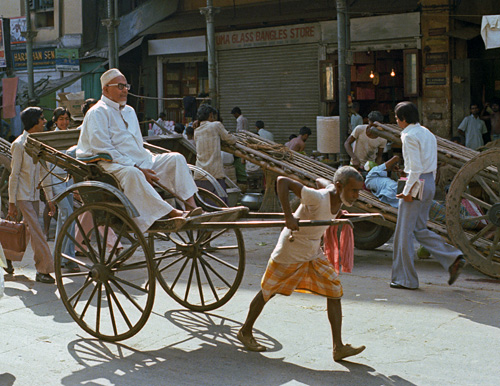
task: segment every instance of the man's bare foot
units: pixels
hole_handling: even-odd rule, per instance
[[[333,358],[335,362],[340,361],[347,357],[357,355],[362,352],[365,348],[365,346],[354,347],[349,344],[347,344],[339,348],[335,348],[333,352]]]
[[[240,330],[237,335],[237,339],[242,343],[247,350],[257,352],[262,352],[267,350],[265,346],[260,345],[254,338],[251,334],[247,335],[243,334],[242,330]]]

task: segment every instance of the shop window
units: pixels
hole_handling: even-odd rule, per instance
[[[52,11],[44,11],[42,12],[36,12],[35,15],[35,24],[36,28],[53,28],[54,26],[54,12]]]
[[[337,74],[337,68],[334,62],[327,61],[320,61],[321,91],[321,98],[323,102],[330,102],[336,100],[335,86],[335,82]]]
[[[404,50],[404,97],[419,97],[420,83],[419,58],[419,54],[418,50]]]

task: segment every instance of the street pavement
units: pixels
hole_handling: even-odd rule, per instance
[[[225,306],[205,314],[189,311],[177,304],[158,285],[153,313],[144,327],[136,336],[119,343],[109,343],[97,340],[86,333],[70,318],[59,298],[56,286],[36,283],[31,248],[27,252],[23,261],[15,264],[15,276],[6,276],[5,296],[0,299],[0,386],[67,386],[239,385],[498,385],[500,356],[500,280],[491,279],[468,266],[453,287],[447,286],[448,275],[435,260],[420,260],[416,263],[420,279],[420,290],[412,291],[389,288],[392,244],[388,243],[376,251],[355,251],[354,273],[340,275],[344,288],[343,307],[343,342],[367,346],[363,353],[344,362],[335,363],[332,358],[332,345],[325,298],[297,293],[289,297],[277,296],[268,303],[255,326],[255,337],[270,349],[264,353],[246,352],[235,337],[246,316],[250,302],[256,293],[270,253],[278,237],[278,229],[244,229],[247,258],[245,276],[236,294]]]

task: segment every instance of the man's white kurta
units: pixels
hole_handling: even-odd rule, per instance
[[[156,191],[147,181],[144,175],[135,165],[141,168],[154,170],[159,178],[159,182],[178,195],[181,199],[185,200],[194,195],[197,190],[184,157],[177,153],[167,153],[155,155],[143,147],[143,141],[138,120],[133,108],[127,105],[123,107],[103,95],[100,101],[86,114],[82,127],[76,153],[78,158],[91,156],[103,153],[108,154],[113,158],[112,162],[99,162],[100,166],[106,171],[114,175],[119,181],[124,193],[141,215],[134,220],[143,233],[157,220],[166,215],[173,209]]]

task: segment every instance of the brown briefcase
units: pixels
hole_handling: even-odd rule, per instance
[[[17,222],[11,221],[4,219],[0,219],[0,242],[6,253],[6,257],[10,260],[21,260],[26,249],[27,245],[27,229],[26,225],[22,222]],[[7,253],[10,251],[15,253]]]

